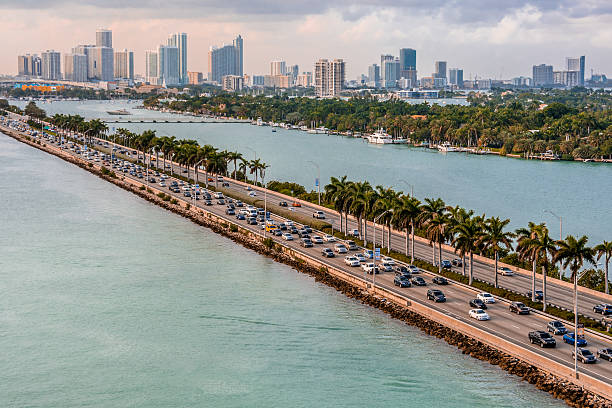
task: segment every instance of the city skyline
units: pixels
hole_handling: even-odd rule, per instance
[[[70,8],[61,0],[52,3],[40,2],[40,10],[28,9],[10,0],[1,7],[16,18],[5,19],[3,29],[15,32],[15,40],[3,47],[0,57],[0,73],[16,74],[15,56],[52,49],[65,54],[77,43],[93,43],[92,25],[113,30],[113,48],[134,50],[135,73],[145,74],[145,50],[151,49],[152,41],[162,41],[171,32],[187,32],[189,36],[188,51],[188,71],[207,72],[207,52],[210,46],[226,44],[239,33],[248,40],[248,46],[244,51],[244,74],[266,74],[271,61],[280,59],[298,64],[302,71],[312,71],[314,61],[327,56],[342,58],[347,62],[346,78],[351,79],[363,73],[383,54],[397,55],[400,47],[418,50],[417,69],[419,76],[434,73],[434,61],[447,61],[449,67],[462,67],[465,80],[475,76],[499,79],[531,75],[532,65],[543,64],[552,65],[557,69],[564,67],[567,55],[587,55],[586,75],[609,72],[612,67],[612,41],[601,40],[612,37],[612,29],[604,23],[612,11],[603,1],[573,6],[569,3],[554,7],[538,1],[535,5],[501,6],[485,15],[480,11],[465,16],[467,5],[457,6],[455,15],[440,5],[424,7],[436,12],[431,16],[424,16],[422,10],[415,24],[407,24],[415,18],[406,14],[411,7],[383,5],[374,9],[358,3],[350,7],[340,2],[332,8],[316,3],[308,11],[281,2],[277,11],[268,2],[257,10],[257,2],[227,10],[208,5],[190,5],[190,17],[164,7],[154,10],[136,2],[128,13],[89,4]],[[62,24],[54,24],[52,35],[44,34],[43,15]],[[26,16],[33,24],[24,24],[20,16]],[[270,18],[270,14],[284,17],[280,19]]]

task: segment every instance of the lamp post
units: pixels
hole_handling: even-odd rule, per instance
[[[195,170],[195,179],[197,185],[198,183],[198,167],[201,163],[205,161],[207,159],[203,159],[201,160],[195,164],[194,168]],[[206,187],[208,187],[208,178],[206,181]]]
[[[266,236],[267,228],[268,224],[267,209],[267,189],[265,183],[265,169],[262,169],[261,172],[262,182],[264,190],[264,239]]]
[[[318,198],[318,203],[319,207],[321,204],[320,185],[320,169],[319,165],[315,162],[311,160],[309,160],[308,163],[310,163],[314,165],[316,167],[317,171],[317,178],[316,183]]]
[[[245,146],[246,149],[252,151],[254,154],[254,160],[258,159],[257,158],[257,154],[255,150],[247,146]],[[245,169],[245,178],[247,182],[248,185],[248,178],[246,174],[246,167]]]
[[[381,217],[390,212],[393,212],[393,209],[388,209],[376,217],[374,219],[374,223],[373,227],[374,231],[373,238],[373,253],[372,257],[373,259],[372,282],[373,290],[375,287],[376,264],[376,226],[377,222]],[[381,246],[382,248],[382,244],[381,242]]]

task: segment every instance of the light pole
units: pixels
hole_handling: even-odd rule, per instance
[[[201,163],[205,161],[207,159],[203,159],[201,160],[195,164],[194,169],[195,167],[195,176],[196,184],[198,184],[198,167]],[[207,189],[208,187],[208,179],[206,179],[206,184],[205,182]]]
[[[262,169],[261,171],[262,183],[264,187],[264,239],[266,236],[268,222],[267,211],[267,189],[265,183],[265,169]]]
[[[413,190],[414,192],[414,185],[411,184],[404,180],[400,180],[400,182],[401,182],[408,186],[411,190],[410,197],[413,197],[414,195]]]
[[[257,158],[257,154],[255,150],[247,146],[245,146],[246,149],[252,151],[254,154],[254,160],[258,159]],[[248,185],[248,177],[246,175],[246,167],[245,169],[245,178],[247,182]]]
[[[311,160],[309,160],[308,163],[310,163],[314,165],[316,167],[317,171],[317,177],[316,184],[318,196],[318,203],[319,207],[321,205],[320,186],[320,169],[319,165],[315,162]]]
[[[373,253],[372,257],[373,259],[372,282],[373,290],[375,287],[376,263],[376,226],[377,222],[381,217],[390,212],[393,212],[393,208],[385,211],[376,217],[374,219],[374,223],[373,227],[374,231],[373,236]],[[382,248],[382,244],[381,242],[381,246]]]

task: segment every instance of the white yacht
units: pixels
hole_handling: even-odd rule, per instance
[[[392,137],[388,134],[381,128],[376,132],[366,137],[369,143],[378,144],[390,144],[394,143]]]
[[[452,145],[448,142],[445,142],[437,146],[437,149],[441,152],[455,152],[459,150],[451,146]]]

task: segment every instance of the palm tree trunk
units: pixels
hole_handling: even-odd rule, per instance
[[[408,228],[406,225],[405,232],[405,253],[406,257],[408,257],[409,243],[409,233]]]
[[[435,247],[435,242],[432,241],[432,262],[435,267],[436,264]]]
[[[495,288],[498,288],[498,266],[499,256],[498,251],[495,251],[495,268],[494,272],[495,278],[494,277]]]
[[[542,268],[543,280],[543,312],[546,312],[546,287],[547,269],[545,264]]]
[[[364,218],[363,221],[363,234],[364,246],[367,247],[367,242],[368,238],[367,231],[367,218]]]
[[[414,233],[415,235],[414,221],[411,220],[411,263],[414,264],[414,258],[415,258],[414,254],[415,238]]]
[[[535,298],[536,282],[536,259],[534,258],[532,265],[532,301],[535,302]]]
[[[473,281],[473,252],[470,251],[470,259],[469,276],[469,285],[472,285]]]
[[[573,271],[574,279],[574,316],[575,314],[574,323],[574,370],[576,378],[578,378],[577,365],[577,338],[578,334],[577,330],[578,322],[578,305],[577,290],[578,270]]]
[[[440,241],[438,242],[439,252],[439,273],[443,272],[442,271],[441,261],[442,259],[442,249],[441,244],[442,246],[442,241]]]
[[[388,252],[389,254],[391,250],[391,226],[390,224],[388,225],[387,234]]]
[[[342,211],[339,211],[340,223],[340,231],[342,231],[343,222]]]
[[[605,276],[605,293],[608,294],[609,294],[609,287],[608,276],[609,262],[609,258],[610,257],[606,256]]]
[[[198,178],[198,171],[197,166],[194,166],[195,176],[195,184],[198,184],[199,179]]]
[[[466,262],[465,257],[466,256],[462,255],[462,275],[465,276],[466,276]]]

